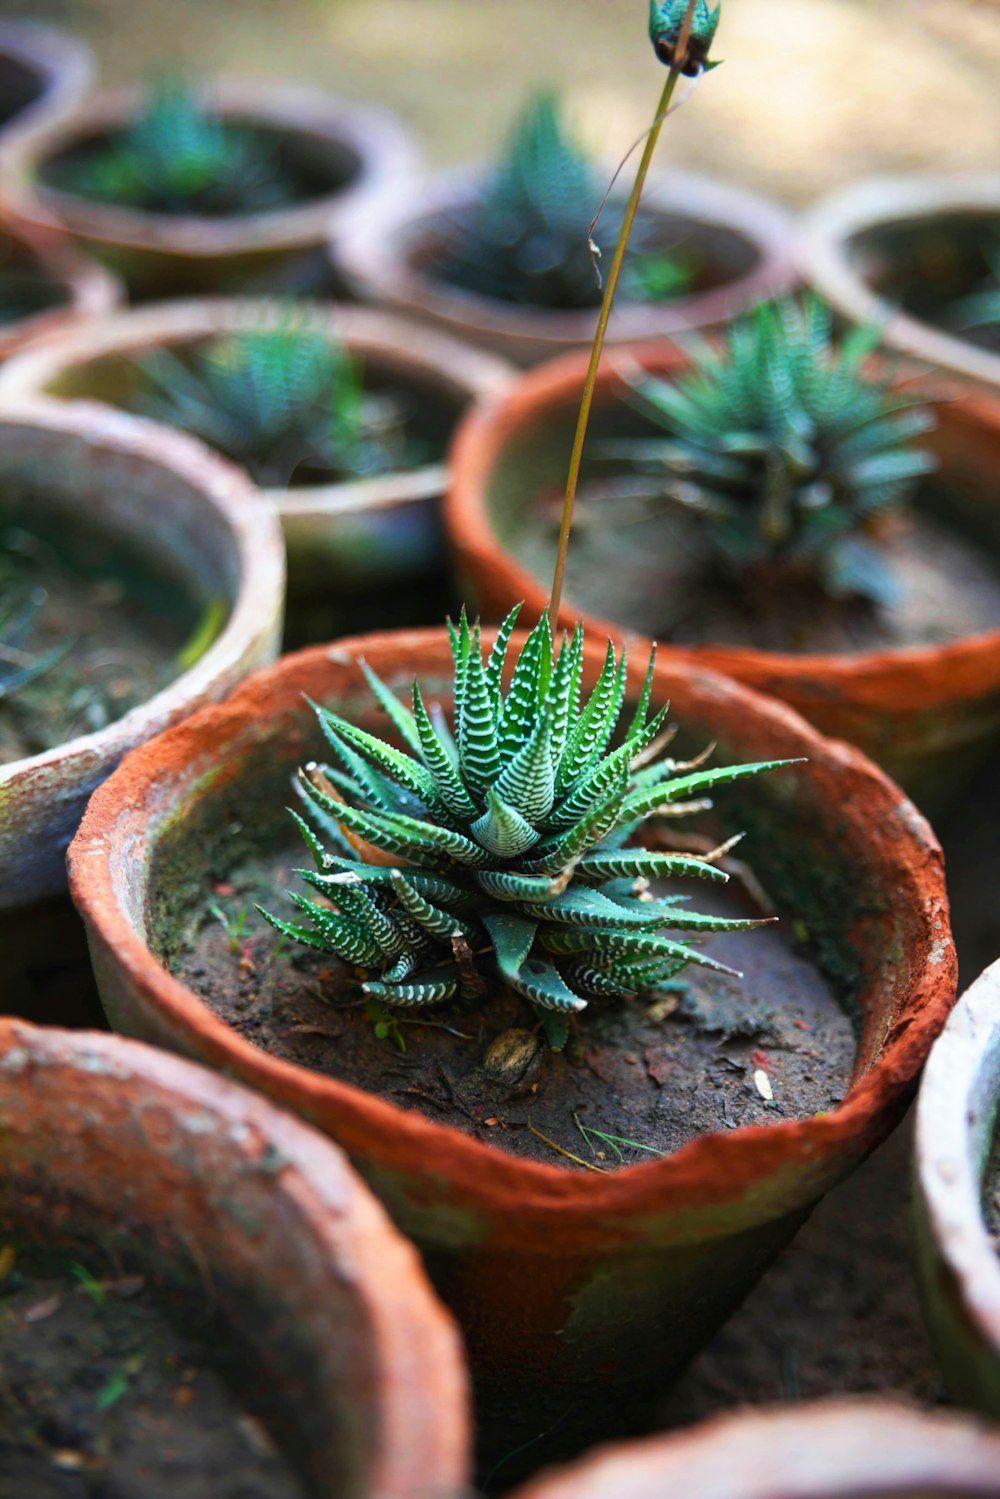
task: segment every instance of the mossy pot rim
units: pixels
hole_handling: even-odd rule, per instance
[[[115,357],[131,358],[155,349],[187,345],[232,333],[281,326],[287,321],[289,303],[281,298],[207,297],[149,302],[82,327],[67,328],[8,361],[0,370],[0,410],[11,400],[42,398],[72,406],[78,398],[59,395],[51,385],[93,363]],[[350,351],[399,371],[401,382],[440,390],[445,396],[469,403],[496,397],[510,385],[516,371],[499,357],[380,309],[300,299],[294,305],[304,324],[344,343]],[[345,515],[421,501],[443,494],[447,480],[444,460],[369,478],[283,487],[254,486],[276,507],[283,521]],[[99,401],[106,409],[121,410],[107,402]]]
[[[566,310],[524,306],[466,292],[428,274],[413,263],[413,256],[442,217],[478,197],[488,173],[487,165],[442,170],[377,204],[363,217],[350,215],[332,227],[329,244],[331,258],[358,296],[412,312],[491,345],[520,361],[551,357],[567,347],[587,346],[592,340],[598,309]],[[643,204],[649,214],[675,214],[712,229],[727,230],[750,246],[756,258],[750,270],[719,286],[667,301],[621,304],[615,310],[608,335],[614,344],[641,339],[650,341],[695,328],[719,324],[758,299],[787,292],[795,282],[789,215],[778,205],[749,190],[698,174],[670,171],[652,176]]]
[[[1000,1438],[995,1431],[961,1413],[921,1411],[881,1396],[873,1400],[840,1396],[793,1407],[728,1412],[669,1435],[604,1446],[567,1467],[549,1470],[513,1493],[510,1499],[644,1499],[679,1491],[695,1499],[724,1494],[735,1499],[780,1499],[792,1493],[799,1499],[844,1499],[857,1494],[895,1496],[906,1492],[975,1495],[990,1499],[1000,1493]]]
[[[587,365],[586,355],[572,352],[521,374],[511,390],[492,404],[470,411],[456,433],[451,456],[452,481],[445,498],[444,514],[449,546],[461,570],[466,569],[475,586],[493,590],[498,608],[522,598],[536,616],[547,606],[547,588],[498,540],[486,500],[491,478],[511,438],[544,423],[546,416],[573,403],[582,391]],[[822,695],[823,680],[860,693],[871,708],[885,708],[887,691],[909,707],[927,690],[927,673],[932,670],[940,691],[946,686],[957,693],[971,677],[978,687],[1000,687],[1000,623],[995,629],[948,644],[825,654],[796,654],[725,644],[659,645],[664,659],[689,661],[735,677],[762,691],[779,693],[786,682],[794,685],[815,677],[817,697]],[[599,402],[620,383],[615,357],[634,362],[655,375],[674,376],[690,367],[686,354],[678,347],[635,344],[611,351],[599,371],[595,402]],[[965,383],[957,400],[928,399],[937,406],[940,427],[944,427],[952,410],[990,433],[1000,471],[1000,396]],[[583,612],[587,627],[621,639],[644,640],[638,630]],[[563,599],[559,620],[564,627],[579,617],[574,605]],[[903,377],[909,389],[934,377],[909,371]]]
[[[994,1403],[1000,1395],[1000,1255],[988,1232],[983,1207],[983,1191],[1000,1111],[1000,965],[999,961],[986,970],[961,997],[928,1059],[918,1098],[914,1149],[920,1214],[932,1251],[944,1272],[925,1278],[925,1300],[943,1299],[965,1323],[994,1367]]]
[[[876,867],[909,891],[907,900],[892,887],[905,928],[903,956],[880,967],[865,997],[870,1003],[854,1081],[844,1101],[825,1116],[701,1136],[665,1159],[597,1176],[517,1158],[345,1083],[269,1056],[237,1035],[151,953],[125,908],[127,874],[121,862],[129,817],[154,805],[161,820],[182,789],[167,789],[168,766],[198,766],[202,778],[250,724],[277,717],[286,723],[299,711],[302,690],[319,699],[341,683],[360,655],[385,674],[450,676],[450,653],[443,629],[372,635],[305,650],[250,678],[228,702],[201,713],[133,754],[93,798],[69,857],[72,896],[89,929],[93,950],[108,954],[127,989],[171,1043],[194,1048],[201,1059],[226,1068],[311,1117],[354,1118],[364,1154],[403,1152],[408,1170],[451,1180],[465,1202],[484,1205],[503,1199],[542,1234],[558,1212],[571,1215],[580,1234],[615,1237],[614,1213],[655,1201],[665,1213],[709,1180],[708,1201],[739,1195],[747,1181],[763,1175],[823,1169],[826,1156],[863,1155],[890,1114],[897,1113],[954,998],[955,962],[948,926],[940,852],[929,826],[889,780],[850,746],[824,739],[787,707],[707,671],[676,663],[660,666],[654,691],[661,700],[680,697],[682,719],[691,717],[689,698],[707,715],[751,715],[773,735],[778,753],[806,754],[840,785],[853,819],[861,816],[852,799],[866,799],[865,825],[893,824],[893,839],[881,846]],[[127,844],[134,877],[133,899],[148,884],[149,864],[139,865],[134,838]],[[604,653],[592,643],[587,649],[588,672],[596,676]],[[143,827],[155,846],[156,834],[144,812]]]
[[[94,95],[63,121],[13,144],[0,169],[0,202],[13,219],[59,227],[84,243],[106,244],[120,250],[165,254],[194,262],[220,260],[229,256],[304,249],[323,244],[331,223],[364,207],[415,173],[418,157],[403,126],[388,112],[370,104],[356,103],[315,87],[222,76],[208,82],[203,94],[220,119],[260,125],[325,144],[350,156],[356,164],[354,174],[342,187],[294,207],[222,218],[154,212],[108,204],[48,186],[37,177],[42,163],[92,136],[121,127],[134,117],[146,93],[142,87],[129,86]]]
[[[164,1051],[110,1034],[43,1027],[0,1017],[0,1109],[10,1156],[4,1179],[11,1200],[0,1208],[11,1221],[43,1220],[43,1239],[112,1242],[120,1226],[130,1242],[152,1236],[142,1250],[165,1269],[181,1267],[185,1281],[203,1277],[205,1253],[219,1282],[256,1291],[273,1323],[298,1303],[297,1332],[312,1357],[305,1380],[309,1394],[327,1416],[320,1432],[307,1407],[299,1438],[308,1456],[310,1494],[418,1499],[430,1473],[443,1495],[458,1494],[468,1469],[468,1392],[459,1336],[451,1318],[432,1293],[421,1262],[333,1143],[255,1093]],[[367,1377],[357,1384],[337,1342],[363,1357]],[[258,1378],[267,1366],[270,1343],[251,1340]],[[353,1448],[339,1464],[335,1433],[351,1430]],[[272,1209],[274,1225],[251,1227],[264,1197]],[[124,1198],[130,1205],[127,1225],[117,1225],[115,1210]],[[278,1224],[297,1228],[292,1255]],[[290,1352],[278,1352],[278,1369],[289,1364]]]
[[[879,326],[884,344],[917,360],[996,387],[1000,385],[1000,356],[897,308],[893,302],[870,287],[858,267],[854,246],[859,237],[877,231],[932,223],[937,216],[971,212],[1000,217],[1000,173],[957,173],[873,177],[857,182],[821,201],[802,221],[794,253],[803,280],[816,288],[833,307],[851,322]]]

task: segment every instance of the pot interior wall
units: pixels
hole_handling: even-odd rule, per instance
[[[75,432],[20,425],[14,420],[5,423],[0,458],[0,495],[22,506],[40,506],[49,525],[81,525],[108,538],[108,545],[136,556],[152,574],[161,576],[188,598],[192,617],[217,599],[230,609],[237,596],[239,563],[226,519],[205,505],[203,495],[184,475],[151,460]]]
[[[877,224],[854,235],[847,244],[854,268],[869,287],[891,303],[918,318],[943,327],[955,335],[993,351],[1000,349],[1000,324],[962,329],[952,316],[953,304],[996,281],[991,267],[1000,243],[1000,212],[955,210]]]

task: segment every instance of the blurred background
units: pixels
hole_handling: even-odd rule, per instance
[[[74,27],[95,46],[105,83],[146,77],[175,65],[210,74],[218,69],[314,82],[354,97],[370,97],[393,107],[417,131],[432,162],[443,163],[487,153],[533,82],[561,84],[591,145],[623,153],[647,122],[660,85],[660,69],[645,41],[646,0],[280,0],[0,0],[0,15],[55,21]],[[997,0],[726,0],[716,55],[727,63],[698,88],[697,107],[683,110],[664,145],[662,160],[705,169],[798,204],[870,170],[995,168],[1000,160],[1000,11]]]

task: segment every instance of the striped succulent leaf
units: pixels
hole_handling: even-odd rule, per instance
[[[652,659],[636,710],[619,730],[625,698],[626,662],[610,647],[595,687],[581,699],[583,631],[554,645],[546,616],[527,637],[503,686],[516,610],[505,621],[489,659],[484,662],[479,631],[464,615],[450,628],[454,666],[454,723],[447,734],[414,683],[411,710],[364,664],[364,674],[398,738],[398,748],[320,706],[315,711],[333,759],[327,766],[307,766],[298,779],[306,817],[294,814],[316,868],[299,871],[313,895],[291,897],[309,927],[261,912],[285,936],[331,952],[353,967],[367,996],[408,1009],[472,994],[469,963],[480,969],[475,988],[498,978],[533,1005],[555,1045],[565,1040],[567,1019],[594,998],[628,998],[656,991],[691,963],[731,972],[694,943],[705,934],[755,927],[760,922],[691,912],[681,896],[649,896],[648,881],[678,875],[725,881],[715,864],[692,856],[650,851],[630,842],[646,817],[702,809],[713,786],[778,768],[782,760],[708,770],[703,763],[644,762],[661,739],[666,710],[651,710]]]
[[[606,182],[598,163],[591,161],[569,129],[556,95],[542,90],[529,99],[514,127],[506,149],[477,198],[454,216],[449,226],[448,250],[435,274],[449,283],[474,294],[507,303],[564,310],[599,307],[603,292],[590,245],[589,227],[603,200]],[[666,301],[689,293],[698,267],[691,250],[663,242],[655,219],[640,212],[632,237],[632,250],[623,275],[622,291],[632,301]],[[613,194],[600,221],[600,237],[610,245],[617,239],[625,209],[621,195]]]
[[[878,537],[884,516],[908,502],[921,477],[934,469],[935,459],[915,441],[934,426],[933,416],[912,393],[891,390],[887,380],[864,369],[877,339],[860,329],[835,346],[829,312],[816,297],[762,305],[732,327],[721,348],[695,348],[693,371],[672,381],[644,376],[632,382],[637,405],[667,436],[603,443],[603,456],[627,460],[653,477],[652,492],[663,501],[687,509],[699,522],[718,567],[734,580],[801,578],[833,598],[858,597],[885,604],[898,592]]]

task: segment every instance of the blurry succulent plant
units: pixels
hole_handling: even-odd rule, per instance
[[[183,78],[169,77],[152,84],[136,119],[95,155],[64,165],[62,184],[77,194],[98,200],[153,212],[220,216],[264,213],[289,203],[294,195],[283,178],[277,153],[258,130],[219,119],[204,103],[198,90]]]
[[[864,373],[863,365],[878,337],[860,329],[834,347],[830,313],[817,299],[763,305],[732,327],[720,351],[706,346],[695,350],[693,371],[672,381],[642,376],[632,383],[640,409],[670,436],[602,443],[603,456],[625,457],[656,478],[655,494],[700,518],[717,561],[727,574],[744,583],[757,574],[777,585],[782,577],[802,577],[835,598],[854,596],[885,603],[896,597],[896,586],[878,539],[879,521],[909,500],[919,478],[935,468],[934,456],[913,444],[935,421],[916,396],[891,391],[887,380]]]
[[[644,848],[633,843],[646,818],[700,811],[711,788],[776,768],[782,761],[713,769],[656,758],[668,739],[665,708],[650,716],[653,660],[636,708],[617,747],[610,748],[625,700],[626,664],[609,645],[603,669],[590,697],[582,698],[583,628],[554,651],[547,617],[532,631],[519,654],[505,695],[500,684],[517,609],[508,616],[485,663],[477,625],[450,626],[454,668],[454,731],[429,707],[415,682],[410,710],[365,666],[368,682],[406,749],[401,751],[322,707],[315,710],[335,763],[300,771],[299,785],[309,821],[293,813],[316,864],[315,871],[299,871],[321,900],[291,894],[307,926],[260,913],[285,936],[338,956],[361,971],[364,995],[396,1009],[435,1005],[459,995],[482,995],[494,974],[533,1005],[553,1047],[565,1044],[569,1017],[593,998],[624,998],[659,991],[691,963],[732,973],[679,933],[704,935],[761,924],[689,911],[682,896],[648,897],[649,880],[686,874],[720,882],[726,876],[709,861]]]
[[[187,360],[167,349],[157,350],[136,362],[140,383],[135,406],[144,414],[197,435],[248,469],[257,483],[275,486],[287,484],[298,471],[315,477],[360,478],[413,466],[422,457],[406,434],[406,411],[395,397],[365,392],[360,363],[326,333],[305,326],[293,314],[274,328],[237,332],[213,340]]]
[[[506,150],[481,195],[455,225],[439,275],[449,283],[476,294],[516,304],[567,310],[600,306],[601,287],[590,246],[589,225],[605,194],[599,173],[568,130],[555,94],[540,90],[529,101],[515,125]],[[689,289],[696,269],[690,255],[654,249],[652,220],[640,216],[633,237],[633,254],[623,280],[624,293],[633,300],[662,300],[681,295]],[[609,238],[617,236],[624,212],[619,201],[612,199],[603,217]]]

